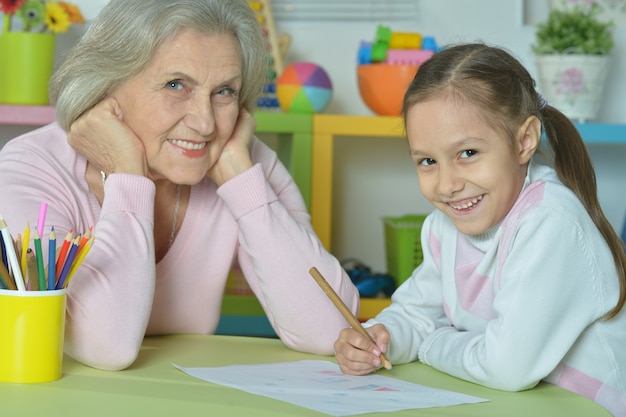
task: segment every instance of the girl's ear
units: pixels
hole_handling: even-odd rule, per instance
[[[529,116],[520,127],[517,140],[518,150],[518,157],[520,164],[524,164],[528,163],[538,148],[541,138],[541,121],[535,116]]]

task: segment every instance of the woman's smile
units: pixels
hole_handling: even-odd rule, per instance
[[[208,147],[209,142],[203,141],[202,142],[190,141],[179,139],[168,139],[168,142],[174,146],[174,148],[184,156],[190,158],[200,158],[206,155]]]

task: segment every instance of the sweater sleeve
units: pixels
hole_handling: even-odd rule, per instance
[[[337,260],[327,252],[313,231],[303,199],[296,185],[284,166],[278,160],[272,152],[257,140],[253,147],[253,157],[260,163],[221,186],[217,193],[226,203],[239,226],[239,262],[249,284],[258,298],[275,330],[283,342],[293,349],[319,354],[331,354],[340,330],[349,326],[341,315],[308,272],[313,266],[317,268],[354,314],[358,311],[358,292]]]
[[[421,237],[422,241],[423,261],[420,266],[413,271],[412,276],[403,283],[393,294],[391,298],[392,303],[375,317],[364,324],[366,328],[379,323],[384,325],[390,333],[391,339],[388,348],[387,356],[393,364],[399,364],[411,362],[418,359],[418,352],[425,339],[438,329],[450,326],[450,322],[446,316],[444,311],[441,276],[436,255],[439,251],[439,241],[432,231],[433,221],[433,216],[428,216],[422,227]]]
[[[154,185],[148,178],[124,174],[112,174],[107,180],[105,187],[105,197],[100,218],[95,228],[95,242],[89,254],[76,272],[68,287],[66,334],[66,352],[81,362],[100,369],[111,370],[123,369],[132,364],[139,352],[151,311],[155,285],[155,264],[153,228]]]
[[[465,331],[459,328],[448,327],[437,330],[426,339],[419,349],[419,357],[421,361],[454,376],[493,388],[515,391],[531,388],[550,373],[564,357],[587,326],[609,311],[617,299],[609,296],[602,282],[610,282],[614,273],[614,265],[598,232],[592,224],[583,225],[568,213],[543,211],[523,219],[509,246],[499,249],[508,252],[497,280],[493,308],[495,318],[489,320],[484,331]]]

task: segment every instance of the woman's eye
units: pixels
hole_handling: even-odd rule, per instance
[[[437,162],[433,159],[429,158],[424,158],[418,161],[418,165],[426,167],[432,165],[436,163]]]
[[[174,81],[170,81],[167,83],[167,87],[174,90],[177,90],[182,88],[182,84],[181,82],[177,80],[172,80]]]
[[[238,93],[235,89],[229,87],[225,87],[217,91],[217,95],[222,95],[226,96],[227,95],[231,95],[235,97],[239,94]]]
[[[477,154],[477,151],[473,150],[466,150],[462,152],[461,152],[460,156],[462,157],[460,158],[468,158]]]

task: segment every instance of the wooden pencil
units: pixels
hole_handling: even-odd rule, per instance
[[[312,267],[309,271],[310,274],[329,298],[342,315],[348,322],[352,328],[375,343],[370,334],[366,331],[358,320],[349,309],[317,269],[316,267]],[[381,353],[380,357],[382,365],[387,369],[391,369],[392,365],[385,355]]]
[[[15,282],[12,276],[11,276],[3,262],[0,262],[0,278],[7,289],[12,290],[17,290],[17,287]]]
[[[39,286],[38,273],[38,268],[36,256],[33,250],[30,247],[27,251],[26,260],[27,258],[27,272],[29,288],[32,291],[36,291],[40,290]]]

